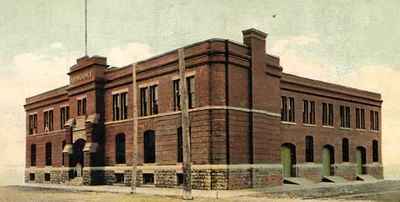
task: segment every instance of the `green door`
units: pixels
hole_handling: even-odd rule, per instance
[[[282,146],[281,149],[281,160],[283,168],[283,177],[291,177],[291,171],[292,167],[291,154],[290,148],[286,146]]]
[[[330,176],[331,174],[331,150],[330,152],[329,148],[324,147],[323,149],[322,156],[322,163],[323,165],[322,176]]]
[[[356,170],[356,174],[359,175],[365,174],[364,168],[365,160],[366,156],[365,158],[365,153],[363,149],[364,148],[357,148],[356,153],[356,163],[357,167]]]

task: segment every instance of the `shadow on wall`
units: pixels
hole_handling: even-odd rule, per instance
[[[11,185],[18,185],[23,184],[24,178],[24,167],[22,164],[21,166],[15,165],[11,165],[9,166],[0,166],[0,186]]]

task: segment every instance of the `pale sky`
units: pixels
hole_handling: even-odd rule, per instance
[[[384,101],[383,114],[383,159],[385,166],[400,164],[400,160],[397,156],[400,150],[397,144],[400,138],[395,132],[400,131],[400,123],[397,119],[400,109],[396,103],[400,96],[400,88],[396,88],[395,82],[400,79],[400,24],[397,17],[400,12],[400,1],[394,0],[377,1],[372,0],[278,1],[256,0],[204,0],[200,1],[188,0],[114,0],[88,0],[88,16],[89,54],[107,56],[111,65],[121,66],[198,41],[213,38],[226,38],[241,42],[242,38],[241,31],[253,27],[269,33],[267,40],[267,52],[279,56],[285,72],[293,73],[311,78],[333,82],[382,93]],[[66,84],[68,79],[66,73],[77,57],[83,56],[84,33],[83,16],[84,0],[0,0],[0,91],[2,95],[0,101],[0,139],[0,185],[7,182],[7,167],[18,171],[18,177],[13,177],[22,181],[22,168],[24,164],[25,140],[25,116],[23,108],[24,98]]]

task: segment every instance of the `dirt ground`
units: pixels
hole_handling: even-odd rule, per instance
[[[51,202],[55,201],[64,202],[76,201],[83,202],[136,202],[174,202],[183,201],[178,197],[166,197],[142,195],[119,194],[109,193],[87,192],[78,192],[58,190],[53,190],[40,188],[8,186],[10,187],[0,187],[0,202],[11,202],[15,201],[20,202],[30,201],[39,202]],[[365,195],[359,195],[354,198],[350,197],[334,199],[318,199],[312,200],[292,199],[286,196],[283,198],[278,198],[269,196],[253,198],[251,197],[243,197],[219,199],[201,198],[195,198],[193,202],[213,202],[211,201],[226,202],[230,201],[237,202],[243,201],[248,202],[283,202],[300,201],[309,202],[324,201],[328,202],[345,201],[354,201],[357,199],[363,201],[369,201],[369,196],[364,194]],[[400,201],[396,200],[385,193],[381,194],[374,194],[373,199],[386,199],[383,201]],[[400,200],[400,191],[391,193],[391,195],[395,196]]]

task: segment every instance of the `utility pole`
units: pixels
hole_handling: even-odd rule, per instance
[[[137,159],[137,154],[138,150],[137,145],[137,130],[138,126],[137,117],[137,92],[136,71],[136,63],[132,64],[132,99],[133,106],[132,104],[133,110],[132,108],[133,115],[132,113],[133,121],[133,129],[132,133],[133,143],[133,149],[132,166],[131,187],[131,194],[132,194],[136,193],[136,189]]]
[[[178,51],[178,64],[179,68],[180,86],[180,96],[181,118],[183,138],[183,162],[182,167],[184,176],[183,189],[183,200],[193,200],[192,194],[191,177],[191,149],[190,140],[189,123],[188,100],[187,84],[186,80],[185,71],[185,61],[184,48],[179,48]]]

